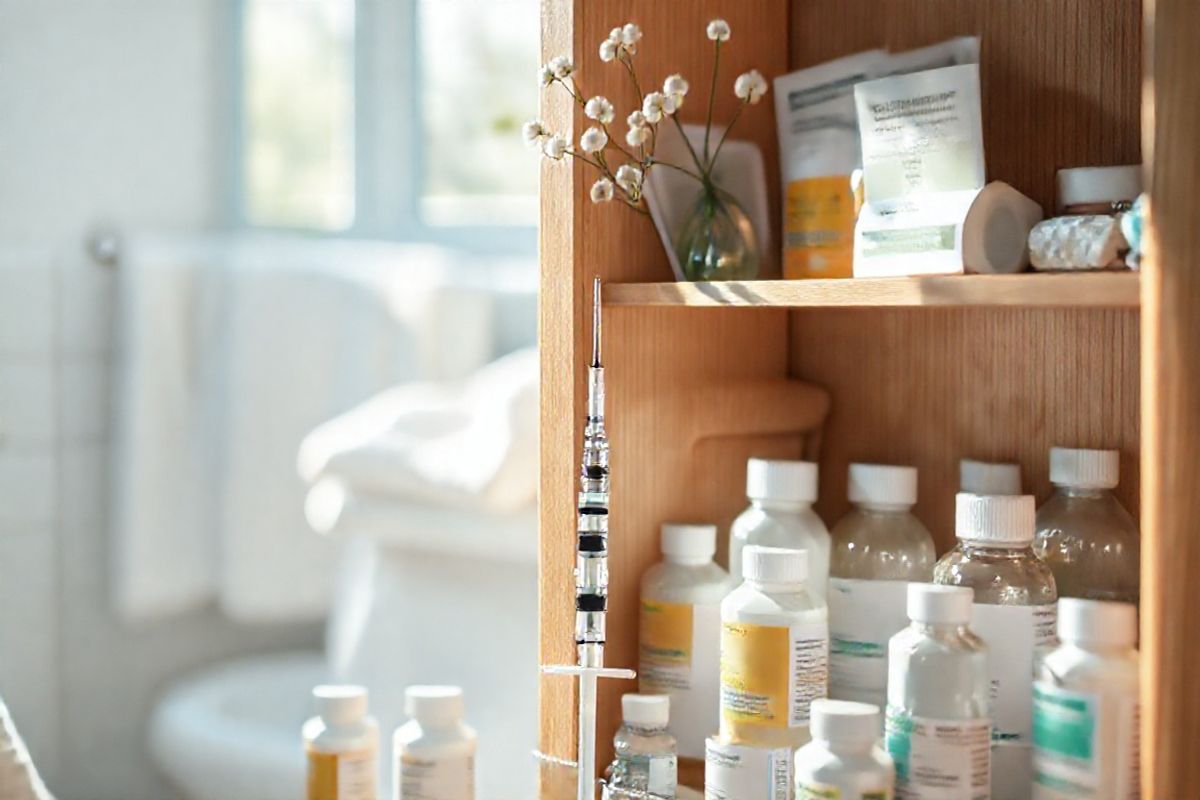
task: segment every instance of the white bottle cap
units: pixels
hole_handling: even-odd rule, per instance
[[[848,496],[851,503],[858,504],[890,506],[913,506],[917,500],[917,471],[916,467],[873,464],[852,463],[849,467]]]
[[[907,614],[910,620],[928,624],[968,625],[970,621],[974,596],[973,590],[967,587],[942,585],[926,583],[909,583],[907,591]]]
[[[630,693],[622,696],[622,710],[624,722],[630,725],[649,728],[663,728],[667,726],[669,719],[669,696],[664,694],[640,694]]]
[[[747,480],[746,493],[749,500],[774,501],[789,503],[813,503],[818,497],[818,468],[816,463],[800,461],[771,460],[752,458],[747,461]]]
[[[764,583],[789,584],[803,584],[807,576],[807,551],[800,550],[752,545],[743,550],[742,577],[746,580]]]
[[[961,492],[956,495],[956,535],[958,539],[981,542],[1000,547],[1017,547],[1030,544],[1034,538],[1035,522],[1035,499],[1028,495],[979,495]]]
[[[1059,170],[1057,174],[1057,190],[1059,207],[1063,208],[1076,205],[1130,201],[1142,193],[1142,165],[1126,165],[1122,166],[1069,168]]]
[[[1137,639],[1137,610],[1132,604],[1074,598],[1061,598],[1058,602],[1057,631],[1062,641],[1074,644],[1085,644],[1090,643],[1117,646],[1135,646]]]
[[[676,560],[686,562],[705,562],[711,559],[716,551],[717,530],[715,525],[705,524],[665,523],[661,529],[661,551],[668,560]]]
[[[355,723],[366,716],[368,707],[368,692],[364,687],[355,685],[317,685],[312,691],[317,712],[326,722],[336,725],[345,725]]]
[[[1050,479],[1053,484],[1084,489],[1111,489],[1117,486],[1119,477],[1119,450],[1099,450],[1052,447],[1050,451]]]
[[[960,462],[960,491],[980,495],[1021,495],[1021,473],[1019,464],[976,461],[963,458]]]
[[[880,712],[877,706],[865,703],[825,699],[817,699],[812,701],[810,708],[811,735],[815,739],[830,742],[863,743],[871,743],[879,739],[880,723]]]
[[[423,724],[432,725],[442,725],[451,724],[461,719],[464,713],[464,700],[462,687],[441,685],[414,685],[405,688],[405,713]]]

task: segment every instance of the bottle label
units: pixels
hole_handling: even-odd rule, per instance
[[[658,755],[632,754],[618,757],[614,764],[611,774],[605,785],[604,796],[614,800],[649,796],[666,800],[674,800],[677,790],[677,757],[673,755]],[[407,795],[400,800],[408,800]]]
[[[640,613],[639,692],[670,695],[671,718],[669,729],[678,741],[679,755],[699,759],[704,757],[704,738],[717,728],[719,697],[719,647],[721,626],[719,606],[675,604],[643,599]]]
[[[828,601],[830,636],[830,695],[838,699],[862,700],[879,704],[884,700],[887,682],[887,649],[890,638],[908,625],[906,610],[908,581],[885,581],[830,578]]]
[[[886,746],[895,763],[897,782],[897,797],[903,800],[988,800],[990,793],[990,741],[991,721],[987,719],[959,720],[941,720],[915,716],[893,706],[888,708],[885,732]]]
[[[454,756],[435,759],[425,758],[409,753],[400,755],[398,768],[399,797],[403,800],[475,800],[475,768],[473,755]]]
[[[712,737],[706,741],[704,789],[704,800],[791,800],[793,757],[790,748],[771,749],[755,748],[726,743]]]
[[[720,695],[721,729],[734,744],[750,740],[756,728],[792,728],[808,726],[811,701],[827,696],[828,677],[828,629],[824,619],[782,627],[733,622],[723,623],[720,653]]]
[[[1116,742],[1115,777],[1112,796],[1124,799],[1140,797],[1139,748],[1139,711],[1136,698],[1121,702],[1114,719],[1108,722],[1116,729],[1110,733],[1100,712],[1101,699],[1095,694],[1070,691],[1039,680],[1033,687],[1033,709],[1034,781],[1048,800],[1094,797],[1102,786],[1100,742],[1110,740]]]
[[[835,175],[794,180],[787,184],[784,200],[784,277],[790,279],[852,277],[853,238],[857,209],[849,175]]]
[[[375,749],[371,748],[346,752],[328,752],[309,747],[307,751],[307,800],[377,800],[377,762]]]
[[[986,643],[987,650],[991,708],[994,726],[992,736],[994,745],[1028,748],[1032,743],[1032,682],[1040,670],[1041,659],[1055,647],[1056,606],[1052,604],[1035,606],[1009,606],[975,603],[970,629]]]

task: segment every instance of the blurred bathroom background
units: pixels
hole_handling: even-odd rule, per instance
[[[481,731],[480,797],[491,800],[531,798],[536,705],[536,441],[536,157],[520,146],[519,125],[537,106],[538,0],[0,0],[0,689],[50,789],[62,800],[270,800],[303,796],[299,732],[313,682],[332,679],[366,683],[385,735],[403,719],[402,690],[408,683],[461,683],[470,721]]]

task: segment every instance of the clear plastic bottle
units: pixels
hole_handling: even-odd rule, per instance
[[[364,687],[347,685],[319,685],[312,690],[318,716],[305,721],[302,731],[307,759],[307,800],[376,800],[378,789],[378,723],[368,715],[368,693]]]
[[[987,643],[993,694],[992,800],[1028,800],[1032,779],[1032,680],[1039,670],[1041,658],[1055,646],[1056,592],[1054,578],[1049,568],[1032,551],[1034,527],[1034,499],[1030,496],[984,496],[961,493],[956,497],[956,534],[960,543],[937,563],[934,573],[935,583],[970,587],[975,591],[972,630]]]
[[[1085,450],[1054,447],[1050,452],[1050,478],[1057,490],[1037,512],[1035,551],[1053,570],[1060,595],[1138,604],[1139,600],[1139,561],[1140,539],[1137,523],[1113,495],[1119,476],[1119,452],[1111,450]]]
[[[1058,635],[1063,644],[1044,659],[1034,691],[1034,800],[1127,800],[1139,797],[1139,659],[1135,645],[1137,633],[1137,609],[1129,604],[1065,598],[1058,605]]]
[[[886,745],[896,764],[898,796],[909,800],[988,800],[990,789],[990,741],[988,647],[969,629],[974,594],[967,588],[913,583],[908,588],[907,611],[912,625],[894,636],[889,645],[889,670]]]
[[[722,601],[720,735],[723,742],[765,748],[798,747],[809,741],[809,714],[811,701],[827,696],[828,668],[828,626],[826,605],[805,590],[807,551],[753,546],[746,547],[742,566],[744,582]]]
[[[669,732],[677,739],[679,757],[701,762],[705,754],[705,738],[717,729],[720,688],[719,650],[721,626],[720,603],[737,585],[731,576],[712,561],[716,550],[716,525],[664,524],[661,531],[661,548],[664,560],[647,571],[642,578],[639,635],[639,692],[643,694],[666,694],[671,698]]]
[[[881,723],[879,707],[869,704],[822,699],[814,701],[811,708],[812,741],[798,750],[795,760],[795,800],[891,800],[894,796],[895,771],[892,758],[878,746]]]
[[[812,507],[818,496],[818,466],[813,462],[773,460],[750,458],[747,464],[747,497],[751,504],[733,523],[731,529],[729,559],[730,573],[735,576],[741,575],[743,549],[750,545],[803,550],[808,553],[808,591],[825,601],[831,543],[828,529]]]
[[[1022,495],[1020,465],[1015,463],[985,462],[962,458],[960,462],[960,492],[983,495]]]
[[[904,609],[909,581],[930,582],[937,553],[928,529],[910,512],[917,499],[917,471],[914,467],[865,464],[850,464],[848,494],[855,507],[834,526],[828,599],[831,645],[830,668],[830,697],[870,703],[883,708],[886,702],[887,650],[889,639],[908,624]]]
[[[396,800],[475,800],[475,758],[477,746],[477,733],[463,722],[464,702],[462,689],[455,686],[408,686],[405,691],[405,710],[411,720],[395,730],[393,741],[393,792]]]
[[[644,800],[648,794],[656,800],[675,800],[677,788],[677,764],[676,741],[667,731],[670,713],[670,701],[666,695],[625,694],[622,698],[623,723],[614,737],[615,760],[606,772],[605,800]]]

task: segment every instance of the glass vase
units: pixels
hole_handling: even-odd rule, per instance
[[[711,184],[705,184],[676,237],[675,249],[683,274],[690,281],[752,280],[758,276],[761,258],[758,241],[750,218],[734,197]]]

